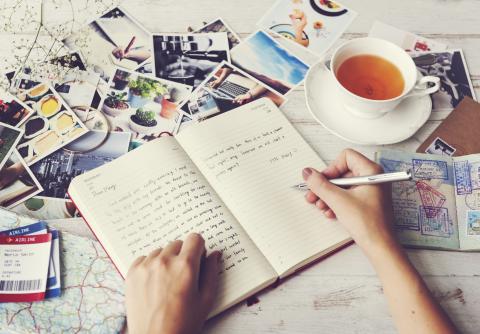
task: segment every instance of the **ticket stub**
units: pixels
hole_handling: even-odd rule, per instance
[[[51,228],[50,231],[52,235],[52,248],[50,262],[49,273],[49,277],[47,283],[47,288],[45,297],[46,299],[50,298],[59,297],[61,294],[61,285],[60,262],[60,256],[59,235],[59,231],[55,229]]]
[[[45,295],[50,257],[52,235],[48,233],[46,234],[23,236],[0,236],[0,302],[29,302],[43,300]]]
[[[0,232],[0,235],[7,235],[11,236],[22,235],[31,235],[44,234],[50,232],[52,235],[52,246],[48,272],[47,287],[45,299],[57,297],[61,295],[60,268],[59,241],[59,231],[53,228],[49,229],[46,223],[41,221],[36,223],[19,227],[12,229]]]

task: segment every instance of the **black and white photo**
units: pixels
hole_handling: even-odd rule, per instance
[[[425,153],[429,154],[440,155],[453,156],[456,151],[456,149],[441,138],[437,137],[430,145],[426,150]]]
[[[470,79],[467,65],[462,50],[451,50],[443,52],[412,52],[410,53],[419,71],[425,76],[435,76],[440,78],[441,82],[441,87],[439,91],[432,95],[433,107],[433,111],[452,111],[462,101],[465,96],[472,97],[475,101],[475,93]]]
[[[229,45],[227,33],[203,33],[199,34],[184,34],[180,35],[158,34],[153,34],[154,66],[156,77],[173,81],[195,87],[199,86],[218,65],[223,61],[230,61],[229,52]]]

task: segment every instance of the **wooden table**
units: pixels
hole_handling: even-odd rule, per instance
[[[259,295],[260,302],[249,307],[244,303],[228,311],[210,322],[207,326],[205,333],[395,333],[395,329],[384,298],[381,285],[372,268],[358,247],[354,245],[334,255],[275,288]],[[405,1],[383,0],[343,0],[344,4],[357,11],[359,16],[342,39],[350,39],[365,36],[376,19],[448,44],[452,48],[463,48],[478,95],[480,86],[480,1],[472,0],[453,1],[427,0]],[[480,254],[421,250],[409,250],[408,255],[426,280],[430,288],[462,332],[473,333],[478,332],[480,327]],[[210,21],[219,16],[223,17],[243,39],[257,29],[256,23],[269,7],[273,4],[275,0],[124,0],[123,6],[152,32],[185,32],[188,26],[199,27],[203,21]],[[325,161],[330,162],[345,148],[352,147],[371,157],[379,147],[367,146],[355,146],[336,137],[315,122],[307,111],[303,87],[299,87],[289,95],[289,101],[283,109],[295,126]],[[414,151],[447,114],[435,113],[427,124],[412,139],[390,147]],[[311,56],[306,59],[312,65],[317,59]]]

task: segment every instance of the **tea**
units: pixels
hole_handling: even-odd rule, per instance
[[[349,91],[361,97],[373,100],[386,100],[398,97],[403,93],[405,85],[404,77],[399,69],[391,62],[381,57],[373,55],[358,55],[345,60],[339,67],[336,74],[338,81]]]

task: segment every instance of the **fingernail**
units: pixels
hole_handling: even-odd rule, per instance
[[[313,172],[311,168],[305,168],[302,173],[304,180],[306,181],[308,180],[310,176]]]

